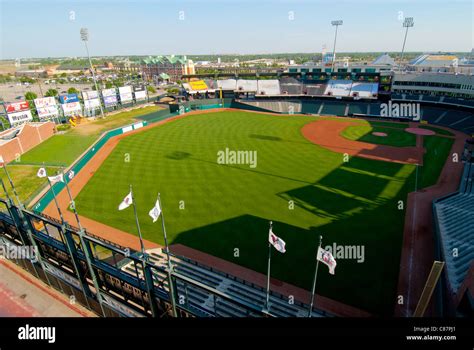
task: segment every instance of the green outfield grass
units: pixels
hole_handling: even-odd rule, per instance
[[[11,165],[6,168],[7,169],[21,201],[27,204],[26,201],[36,194],[37,194],[40,189],[47,184],[46,178],[38,178],[36,175],[40,166]],[[9,196],[14,200],[14,194],[4,170],[0,168],[0,177],[6,185]],[[53,175],[60,169],[54,167],[46,167],[48,174]],[[1,198],[5,198],[3,189],[0,187]]]
[[[20,161],[16,164],[41,164],[44,162],[50,165],[61,166],[68,166],[90,146],[94,143],[103,132],[128,124],[133,123],[137,117],[158,111],[161,108],[154,106],[150,106],[130,111],[118,113],[85,125],[80,125],[62,134],[55,135],[21,156]]]
[[[114,227],[136,234],[132,207],[120,212],[117,208],[132,184],[144,238],[164,244],[160,222],[153,224],[148,214],[156,199],[157,193],[161,193],[170,244],[180,243],[266,274],[268,227],[269,219],[274,221],[274,232],[287,242],[287,254],[273,253],[271,276],[310,290],[315,264],[315,254],[319,235],[323,235],[323,246],[335,244],[364,246],[364,262],[339,258],[335,276],[329,275],[326,267],[321,265],[317,293],[381,315],[391,315],[395,301],[405,212],[397,209],[397,201],[406,199],[407,193],[414,189],[415,166],[368,160],[354,157],[344,164],[342,155],[322,148],[307,141],[301,134],[301,126],[318,119],[307,116],[274,116],[233,111],[190,116],[129,136],[122,140],[80,193],[76,201],[79,213]],[[217,153],[225,149],[257,151],[257,166],[217,164]],[[442,162],[441,158],[434,158],[433,162]],[[124,161],[127,153],[131,162]]]
[[[341,136],[349,140],[365,142],[376,144],[400,147],[412,147],[416,146],[416,135],[409,133],[398,127],[388,127],[388,123],[381,123],[364,121],[357,125],[349,126],[341,132]],[[382,132],[388,135],[384,137],[372,135],[373,132]],[[399,125],[401,124],[393,123],[393,125]]]

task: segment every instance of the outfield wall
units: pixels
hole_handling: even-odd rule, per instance
[[[19,131],[17,135],[9,140],[2,140],[0,147],[0,154],[7,163],[12,161],[49,138],[55,134],[55,124],[52,122],[45,122],[43,123],[30,123],[22,125],[18,127]],[[6,137],[9,134],[13,133],[17,129],[10,129],[1,133],[0,134],[0,138]]]

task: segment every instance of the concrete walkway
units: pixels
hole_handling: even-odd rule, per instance
[[[43,282],[9,261],[5,260],[0,260],[0,317],[95,317],[95,315],[78,304],[71,304],[68,297],[45,284]]]

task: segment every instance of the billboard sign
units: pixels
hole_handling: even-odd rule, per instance
[[[117,105],[117,96],[104,96],[104,103],[106,107],[108,107]]]
[[[52,117],[56,117],[59,115],[58,111],[57,106],[47,106],[45,107],[37,108],[38,117],[41,119],[49,118]]]
[[[6,111],[7,113],[11,113],[29,110],[29,105],[28,101],[23,101],[19,102],[6,104]]]
[[[15,112],[7,114],[9,121],[12,126],[27,122],[33,120],[32,115],[30,110],[26,110],[26,111]]]
[[[79,102],[73,102],[69,103],[66,103],[62,105],[62,110],[63,108],[64,115],[73,115],[82,114],[82,108]]]
[[[99,94],[98,92],[93,90],[94,91],[83,91],[82,94],[84,100],[98,99],[99,98]]]
[[[144,86],[138,86],[134,88],[134,92],[135,100],[137,101],[142,100],[146,100],[147,98],[147,94]]]
[[[100,100],[97,98],[93,99],[84,100],[84,105],[85,109],[92,109],[99,108],[100,106]]]
[[[132,90],[131,86],[125,86],[123,87],[119,87],[119,91],[120,99],[121,103],[129,102],[133,101]]]
[[[56,106],[56,101],[54,97],[47,97],[43,98],[38,98],[34,100],[34,101],[36,108],[41,108],[51,106]]]
[[[77,94],[65,94],[67,95],[63,95],[59,96],[60,103],[63,104],[79,102],[79,98]]]

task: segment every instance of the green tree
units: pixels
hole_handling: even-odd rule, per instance
[[[105,83],[105,88],[109,89],[113,87],[113,86],[112,82],[109,82],[109,81]]]
[[[29,91],[30,92],[26,92],[25,95],[24,94],[26,100],[31,101],[37,98],[37,94],[33,92]]]
[[[152,86],[148,86],[147,89],[148,92],[151,93],[156,93],[156,89]]]
[[[54,97],[58,95],[58,91],[55,89],[48,89],[45,94],[45,97]]]
[[[77,88],[71,87],[67,90],[68,94],[79,94],[79,90],[75,89]]]

